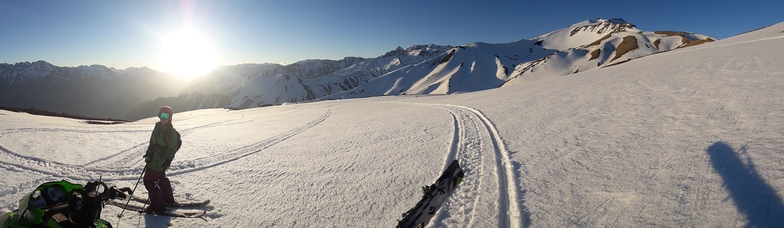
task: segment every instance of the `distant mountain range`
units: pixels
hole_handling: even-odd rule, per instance
[[[400,47],[376,58],[347,57],[340,60],[305,60],[288,65],[272,64],[245,64],[221,67],[185,85],[176,77],[147,68],[132,68],[120,70],[99,65],[72,67],[58,67],[43,61],[0,65],[0,106],[19,108],[31,108],[91,117],[136,120],[153,116],[161,105],[171,105],[177,112],[207,108],[224,108],[241,109],[296,102],[389,95],[420,94],[449,94],[498,88],[510,83],[518,83],[572,74],[609,66],[656,53],[713,41],[713,37],[685,32],[662,31],[650,32],[639,30],[636,26],[621,19],[598,19],[585,21],[536,37],[507,43],[493,44],[478,42],[459,46],[439,45],[415,45],[404,49]]]

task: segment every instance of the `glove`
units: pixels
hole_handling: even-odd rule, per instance
[[[148,163],[151,161],[152,153],[152,152],[148,147],[148,149],[143,157],[144,159],[145,157],[145,162]]]
[[[170,166],[171,160],[166,160],[163,165],[164,169],[168,169]]]

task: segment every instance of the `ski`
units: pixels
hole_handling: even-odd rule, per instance
[[[430,186],[424,186],[423,189],[424,194],[422,199],[411,209],[403,214],[403,220],[400,220],[397,226],[406,228],[411,227],[423,227],[427,225],[435,214],[448,199],[461,182],[464,176],[464,173],[457,160],[454,160],[436,181],[435,183]]]
[[[206,214],[206,210],[186,210],[177,209],[173,210],[167,210],[163,212],[159,213],[154,213],[153,215],[174,217],[187,218],[200,218]],[[135,211],[141,213],[146,213],[143,207],[136,205],[128,204],[127,206],[125,203],[112,200],[105,202],[110,205],[111,205],[131,211]]]
[[[168,204],[165,206],[170,207],[204,207],[208,205],[211,201],[209,200],[206,200],[202,201],[178,201],[174,204]],[[149,203],[148,199],[142,198],[138,196],[132,195],[131,198],[134,201],[142,203]]]
[[[206,201],[195,202],[197,201],[191,202],[178,202],[174,204],[168,204],[165,206],[170,207],[203,207],[207,206],[210,202],[210,200],[204,200]]]

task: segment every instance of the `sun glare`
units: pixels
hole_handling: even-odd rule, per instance
[[[163,71],[184,77],[193,78],[201,76],[207,73],[217,67],[215,56],[213,49],[208,39],[203,35],[191,29],[187,29],[170,34],[165,37],[162,42],[160,61]]]

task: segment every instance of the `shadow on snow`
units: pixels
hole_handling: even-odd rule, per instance
[[[747,157],[745,164],[738,154],[728,144],[721,142],[716,142],[706,150],[714,169],[721,177],[724,185],[738,210],[744,214],[748,221],[747,227],[784,227],[784,205],[774,189],[760,176],[751,160]],[[739,150],[742,152],[747,149],[744,147]]]

